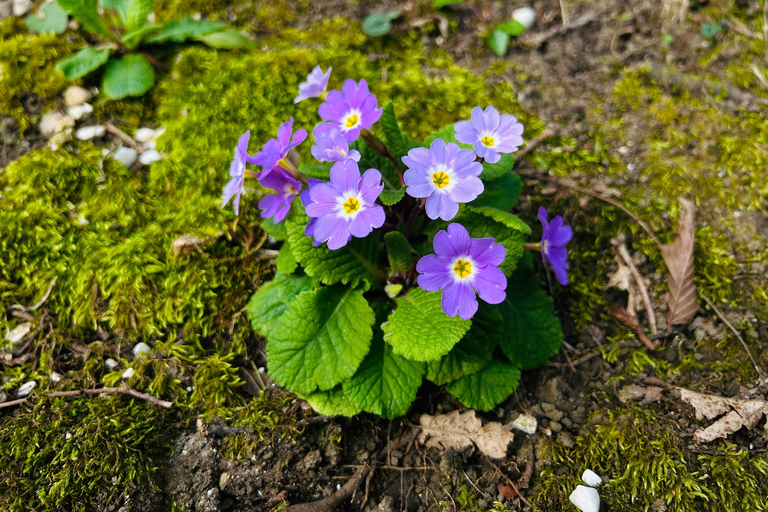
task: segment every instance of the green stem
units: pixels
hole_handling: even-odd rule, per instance
[[[361,137],[372,150],[378,155],[386,158],[391,161],[398,174],[401,187],[405,185],[404,180],[403,173],[398,162],[389,152],[385,144],[374,134],[368,130],[365,129],[361,131]]]
[[[525,243],[524,245],[524,249],[534,251],[541,251],[541,243]]]

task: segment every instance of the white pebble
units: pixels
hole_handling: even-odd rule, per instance
[[[31,329],[31,322],[25,322],[18,325],[13,329],[5,334],[5,339],[11,343],[14,344],[22,340],[22,339]]]
[[[121,146],[116,149],[112,155],[113,159],[123,164],[125,167],[130,168],[136,161],[138,157],[138,152],[134,149],[129,147]]]
[[[133,368],[127,368],[122,374],[122,379],[126,380],[132,378],[135,374],[135,372]]]
[[[146,127],[142,127],[137,130],[134,134],[134,139],[140,143],[144,143],[154,139],[156,136],[156,131],[150,128]]]
[[[49,137],[68,128],[74,127],[74,120],[70,116],[66,116],[60,112],[56,111],[51,111],[42,116],[39,124],[39,128],[42,135]]]
[[[84,104],[72,106],[67,109],[67,114],[74,119],[78,120],[84,117],[89,114],[93,111],[93,106],[85,102]]]
[[[104,136],[106,132],[106,128],[101,125],[93,125],[80,128],[75,133],[76,138],[83,141]]]
[[[147,149],[156,149],[157,145],[157,143],[155,139],[152,139],[143,144],[144,148]]]
[[[600,498],[597,490],[591,487],[580,485],[578,485],[576,489],[570,494],[569,499],[573,505],[583,512],[598,512],[600,507]]]
[[[150,165],[155,162],[161,159],[161,156],[156,149],[150,149],[142,153],[138,158],[139,162],[144,165]]]
[[[137,357],[145,355],[149,353],[151,349],[151,347],[145,343],[144,342],[140,342],[134,346],[132,350],[135,356]]]
[[[536,15],[535,11],[530,7],[521,7],[514,10],[512,14],[512,19],[516,20],[527,29],[531,27],[535,21]]]
[[[27,13],[31,9],[32,5],[32,0],[13,0],[13,4],[12,8],[14,17],[20,17]]]
[[[601,477],[591,470],[587,469],[583,473],[581,478],[584,483],[591,487],[598,488],[602,483]]]
[[[109,358],[105,360],[105,365],[111,370],[113,370],[118,364],[118,362],[111,358]]]
[[[67,440],[71,438],[72,436],[72,434],[68,432],[67,432],[65,436],[65,440],[66,438]]]
[[[24,397],[28,396],[31,392],[38,384],[34,381],[29,381],[24,384],[18,389],[17,394],[20,397]]]
[[[62,375],[56,372],[52,372],[50,375],[50,378],[51,382],[56,383],[57,383],[62,380]]]
[[[89,101],[93,97],[93,93],[86,89],[76,86],[71,86],[64,92],[64,102],[67,107],[71,107],[81,105]]]
[[[527,414],[522,414],[512,422],[512,428],[523,432],[530,435],[535,434],[537,427],[537,422],[536,418],[531,415]]]

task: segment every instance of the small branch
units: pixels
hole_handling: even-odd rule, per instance
[[[616,249],[621,258],[623,259],[629,268],[637,284],[644,303],[651,332],[654,335],[658,333],[654,310],[652,306],[645,281],[635,266],[625,244],[621,243]]]
[[[121,130],[111,122],[106,122],[104,126],[106,130],[116,136],[124,142],[133,148],[140,152],[144,149],[131,137],[123,131]]]
[[[553,125],[547,125],[543,131],[537,136],[533,138],[519,151],[514,154],[514,163],[516,164],[526,155],[537,147],[545,140],[553,136],[557,135],[558,131]]]
[[[530,48],[537,48],[553,37],[571,30],[582,27],[592,22],[595,18],[594,14],[588,13],[572,23],[560,25],[543,32],[526,35],[523,36],[518,39],[519,45]]]
[[[46,302],[50,295],[56,283],[57,283],[58,277],[54,277],[49,286],[43,297],[39,302],[34,305],[30,307],[26,307],[16,304],[11,306],[10,309],[14,309],[23,311],[28,313],[34,311],[40,307]]]
[[[530,447],[529,455],[526,464],[526,468],[520,479],[518,481],[517,486],[521,489],[526,489],[529,487],[531,478],[533,473],[535,462],[535,456],[534,452],[533,447]]]
[[[501,470],[497,465],[486,456],[484,456],[486,462],[495,468],[502,477],[503,477],[516,493],[523,503],[530,508],[534,508],[533,507],[520,492],[514,482],[505,474]]]
[[[340,490],[325,498],[315,502],[299,504],[291,506],[286,509],[287,512],[326,512],[333,509],[352,495],[363,482],[372,468],[366,465],[359,470]]]
[[[168,409],[173,408],[173,403],[159,399],[151,395],[140,392],[126,386],[121,387],[90,389],[82,390],[66,391],[51,393],[43,395],[48,398],[82,396],[85,395],[114,394],[116,393],[128,395],[148,402],[155,405]],[[21,404],[29,400],[38,398],[34,396],[30,396],[12,401],[0,403],[0,409]]]

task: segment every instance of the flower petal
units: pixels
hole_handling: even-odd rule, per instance
[[[506,295],[505,291],[507,284],[506,278],[501,270],[494,266],[478,269],[473,284],[481,299],[490,304],[499,304],[505,299]]]

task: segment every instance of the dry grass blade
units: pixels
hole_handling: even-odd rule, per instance
[[[419,419],[421,431],[418,438],[421,443],[426,443],[427,446],[445,449],[450,448],[461,450],[474,444],[484,454],[492,458],[502,458],[506,456],[507,446],[514,438],[512,433],[504,429],[501,423],[491,422],[483,426],[481,420],[476,417],[474,409],[461,414],[457,410],[445,415],[439,415],[431,416],[424,413]]]
[[[681,197],[679,200],[683,207],[678,229],[678,236],[674,243],[666,245],[658,245],[669,271],[668,282],[670,291],[669,308],[667,319],[668,326],[685,325],[695,316],[698,310],[697,292],[694,280],[694,216],[695,208],[692,202]]]

